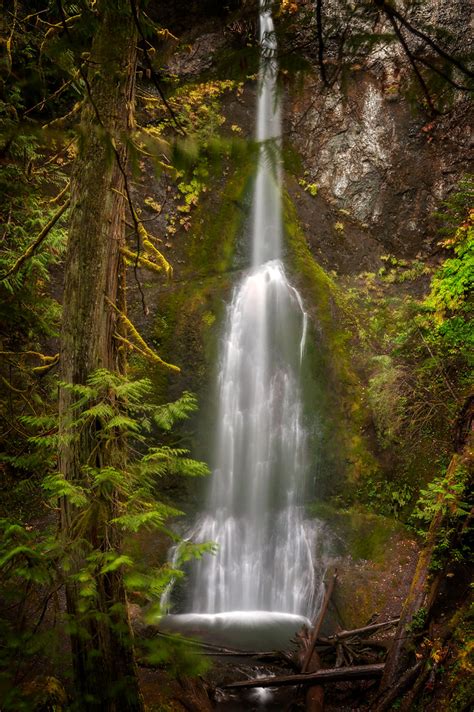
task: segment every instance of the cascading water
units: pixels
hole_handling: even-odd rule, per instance
[[[272,17],[265,0],[260,1],[260,38],[262,51],[259,81],[257,136],[260,148],[253,200],[252,269],[236,288],[229,308],[218,382],[218,421],[213,473],[206,510],[192,535],[195,541],[213,541],[218,545],[217,555],[207,555],[194,565],[190,608],[194,613],[209,614],[240,611],[266,611],[309,616],[314,611],[316,586],[313,559],[315,529],[304,519],[303,506],[307,468],[307,435],[304,429],[299,378],[306,337],[306,317],[300,296],[288,281],[281,260],[282,226],[280,144],[281,122],[277,75],[276,42]]]
[[[316,573],[313,559],[319,527],[316,522],[305,520],[303,507],[308,469],[308,436],[304,424],[300,378],[305,347],[307,320],[300,295],[287,279],[282,261],[281,150],[280,142],[281,122],[277,77],[276,38],[267,0],[260,0],[260,36],[262,52],[259,80],[257,138],[260,145],[252,208],[252,268],[235,289],[228,313],[219,367],[217,421],[212,474],[205,511],[185,538],[198,542],[215,542],[217,554],[206,554],[191,566],[187,610],[192,612],[166,616],[159,622],[162,630],[177,631],[241,648],[256,649],[285,647],[298,629],[307,624],[318,606],[321,590],[322,568]],[[169,604],[170,586],[161,603]]]

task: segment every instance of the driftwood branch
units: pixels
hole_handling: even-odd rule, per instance
[[[254,680],[245,680],[223,685],[222,689],[250,688],[261,687],[273,687],[303,685],[313,685],[316,683],[348,681],[352,680],[371,679],[381,677],[384,667],[384,663],[375,663],[377,664],[326,669],[311,673],[305,673],[262,678]]]

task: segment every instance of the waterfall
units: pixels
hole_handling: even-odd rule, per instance
[[[207,554],[193,566],[189,607],[194,613],[207,614],[242,611],[263,611],[310,616],[314,610],[317,585],[313,560],[316,530],[304,517],[304,503],[308,465],[308,437],[304,426],[300,377],[306,337],[306,316],[299,293],[288,281],[281,259],[282,239],[281,174],[281,110],[277,79],[276,41],[272,16],[264,0],[260,2],[260,33],[261,51],[256,138],[260,145],[252,208],[252,269],[236,287],[228,310],[219,368],[216,440],[211,480],[206,507],[192,534],[194,541],[214,541],[218,547],[216,555]]]

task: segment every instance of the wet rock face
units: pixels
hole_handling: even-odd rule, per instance
[[[472,146],[469,118],[469,103],[463,94],[459,93],[449,114],[432,120],[418,107],[411,106],[405,97],[405,91],[413,78],[409,63],[398,42],[372,53],[365,62],[356,66],[343,91],[337,84],[326,90],[321,83],[316,68],[314,75],[307,77],[304,90],[287,100],[287,131],[302,156],[307,181],[318,185],[321,197],[337,210],[347,211],[347,216],[376,240],[384,250],[413,257],[421,248],[429,246],[437,234],[430,216],[469,168],[465,161]],[[449,52],[462,51],[462,40],[471,14],[462,0],[446,3],[434,1],[425,5],[411,20],[417,27],[425,27],[429,22],[454,34],[442,42]],[[414,37],[410,41],[413,52],[423,44]]]
[[[316,183],[327,202],[344,211],[388,250],[413,256],[420,249],[432,230],[431,214],[455,185],[466,169],[465,159],[470,143],[467,107],[460,103],[450,119],[441,119],[434,123],[413,114],[407,104],[386,91],[382,80],[367,72],[359,72],[346,97],[334,88],[327,93],[314,94],[314,82],[290,108],[290,124],[293,138],[302,156],[308,182]]]

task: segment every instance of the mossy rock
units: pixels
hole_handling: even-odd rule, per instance
[[[343,509],[339,509],[327,503],[315,503],[308,508],[313,515],[327,523],[332,534],[332,563],[338,568],[338,578],[332,601],[332,612],[337,624],[343,628],[352,629],[365,625],[376,615],[382,620],[398,617],[404,600],[408,592],[418,556],[418,546],[397,520],[375,514],[360,506]]]
[[[299,223],[294,205],[287,194],[284,199],[284,219],[289,268],[301,293],[312,324],[312,331],[308,346],[307,365],[304,377],[304,391],[318,420],[320,433],[319,450],[313,457],[319,461],[320,481],[317,485],[319,496],[325,499],[343,491],[348,500],[353,498],[358,482],[365,477],[374,475],[378,470],[378,463],[372,452],[369,435],[371,418],[361,381],[353,366],[351,350],[352,331],[344,297],[334,278],[325,271],[312,255],[304,233]]]
[[[339,550],[338,553],[348,554],[355,560],[361,559],[372,561],[382,565],[386,560],[387,554],[387,545],[397,533],[401,533],[403,529],[402,525],[394,519],[375,514],[360,506],[355,506],[345,509],[338,509],[325,502],[311,504],[310,510],[313,515],[327,522],[334,531],[336,536],[336,546]]]

